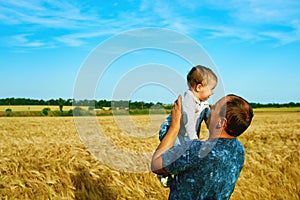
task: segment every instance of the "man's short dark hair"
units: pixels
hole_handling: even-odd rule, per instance
[[[228,121],[227,122],[225,130],[229,135],[236,137],[242,134],[249,126],[252,120],[253,116],[253,111],[249,103],[244,99],[238,96],[231,94],[225,97],[226,102],[221,109],[220,115],[226,117],[224,118]]]

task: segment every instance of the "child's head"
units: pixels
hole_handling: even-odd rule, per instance
[[[203,101],[208,99],[213,93],[214,88],[216,87],[217,83],[218,82],[217,77],[212,70],[206,67],[199,65],[197,65],[191,69],[187,76],[187,81],[189,88],[200,101]]]

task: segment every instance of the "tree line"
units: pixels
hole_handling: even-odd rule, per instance
[[[171,109],[173,104],[164,104],[160,102],[155,103],[151,102],[124,100],[82,100],[68,99],[66,100],[61,98],[55,99],[45,100],[41,99],[41,100],[26,98],[6,98],[4,99],[0,99],[0,105],[57,105],[61,107],[66,106],[73,106],[71,105],[80,106],[87,106],[92,107],[96,109],[100,109],[106,107],[122,109],[122,108],[135,109],[153,109],[158,108]],[[291,102],[289,103],[269,103],[265,104],[257,103],[249,103],[254,108],[258,108],[277,107],[275,108],[284,107],[300,107],[300,103]]]
[[[45,100],[41,99],[41,100],[26,98],[6,98],[4,99],[0,99],[0,105],[45,105],[45,106],[49,105],[54,106],[52,105],[57,105],[61,108],[64,106],[88,106],[92,108],[99,109],[106,108],[104,107],[115,109],[113,108],[123,109],[127,109],[125,108],[132,109],[153,109],[158,108],[171,109],[172,105],[168,104],[164,104],[160,102],[153,103],[153,102],[136,101],[118,100],[111,100],[113,101],[105,100],[86,100],[88,99],[82,100],[68,99],[66,100],[61,98],[55,99]]]
[[[250,104],[252,108],[273,108],[288,107],[300,107],[300,103],[297,103],[292,102],[288,103],[269,103],[265,104],[257,103],[248,103]]]

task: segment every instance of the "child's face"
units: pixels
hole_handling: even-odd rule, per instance
[[[197,87],[198,87],[198,97],[200,101],[203,101],[208,100],[209,97],[214,94],[214,89],[216,85],[216,83],[215,82],[210,84],[204,85],[199,84]]]

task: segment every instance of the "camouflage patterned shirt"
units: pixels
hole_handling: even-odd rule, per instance
[[[173,177],[170,183],[170,192],[169,199],[183,200],[188,199],[188,200],[217,199],[229,199],[235,187],[237,179],[244,164],[244,146],[236,139],[223,139],[221,138],[208,141],[193,140],[183,145],[175,146],[167,152],[163,154],[163,166]]]

